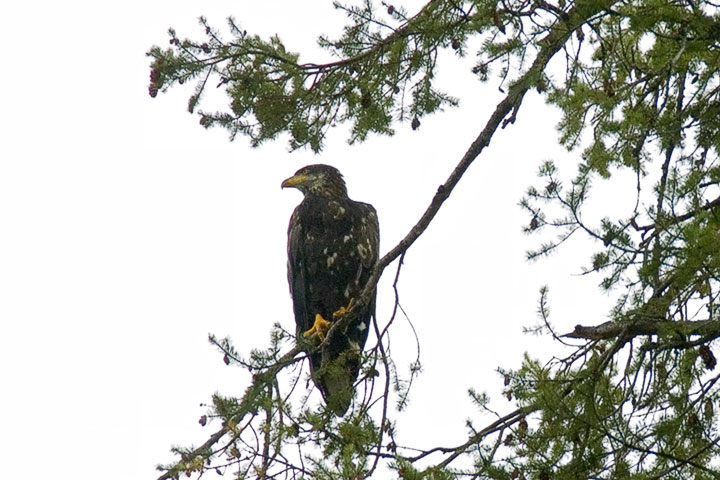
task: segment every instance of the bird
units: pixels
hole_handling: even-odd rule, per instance
[[[291,177],[282,182],[281,188],[296,188],[304,194],[303,200],[295,209],[289,222],[287,251],[288,255],[287,272],[298,338],[323,341],[331,325],[352,310],[349,324],[338,334],[333,333],[330,343],[321,349],[305,347],[309,357],[311,377],[331,412],[340,417],[347,412],[354,396],[354,384],[359,374],[362,352],[367,339],[371,320],[375,316],[376,288],[372,292],[369,301],[356,303],[378,259],[379,239],[379,225],[376,210],[372,205],[350,199],[343,176],[336,168],[321,163],[301,168]],[[300,341],[303,346],[312,342]]]

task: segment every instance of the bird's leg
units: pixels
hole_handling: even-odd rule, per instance
[[[308,330],[303,333],[303,337],[309,337],[316,333],[321,340],[324,340],[326,333],[329,329],[332,323],[324,319],[320,313],[317,313],[316,315],[314,324],[311,329]]]
[[[333,313],[333,319],[336,320],[349,313],[353,307],[355,303],[355,299],[351,298],[347,306],[343,306]]]

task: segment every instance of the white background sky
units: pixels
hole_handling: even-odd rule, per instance
[[[3,46],[0,131],[0,398],[2,478],[155,479],[154,465],[171,460],[170,445],[200,443],[217,425],[202,428],[197,421],[213,391],[241,395],[248,381],[241,370],[224,366],[221,356],[207,343],[207,334],[230,335],[241,352],[266,345],[274,321],[294,329],[285,271],[286,228],[291,211],[302,198],[297,191],[281,191],[280,182],[306,163],[330,163],[343,171],[351,197],[374,204],[380,215],[383,253],[393,247],[414,224],[484,124],[500,97],[495,84],[481,85],[470,72],[472,58],[457,66],[445,60],[439,78],[446,91],[461,98],[461,106],[424,119],[418,132],[399,124],[396,136],[349,147],[345,127],[333,131],[321,156],[304,151],[289,154],[286,139],[252,150],[244,138],[230,144],[224,130],[205,131],[185,109],[191,86],[151,99],[147,93],[150,60],[144,54],[153,44],[168,45],[167,28],[173,26],[181,37],[201,38],[197,17],[205,14],[213,25],[222,26],[231,14],[249,31],[267,36],[277,32],[288,48],[312,61],[316,35],[337,32],[346,20],[326,2],[162,1],[146,2],[18,2],[1,7],[0,36]],[[571,170],[573,157],[555,145],[556,114],[533,93],[527,97],[516,124],[499,133],[463,179],[428,231],[409,251],[400,284],[401,300],[420,337],[424,372],[417,382],[409,410],[399,418],[400,437],[417,446],[462,443],[466,417],[483,426],[465,393],[470,386],[494,394],[501,413],[513,406],[498,394],[503,381],[493,370],[519,366],[523,351],[544,359],[562,352],[543,339],[522,334],[522,327],[535,324],[539,286],[550,284],[552,318],[563,332],[578,324],[602,323],[610,300],[596,289],[598,279],[575,276],[590,256],[572,248],[539,263],[527,264],[523,252],[537,243],[520,232],[530,219],[516,206],[543,159],[554,158]],[[399,320],[391,335],[403,370],[411,359],[415,345],[406,322]],[[392,304],[391,267],[379,292],[379,317],[386,320]],[[430,416],[441,426],[430,434],[422,422]]]

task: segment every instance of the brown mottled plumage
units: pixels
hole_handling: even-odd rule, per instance
[[[291,216],[288,234],[288,275],[298,334],[307,336],[313,330],[318,314],[325,320],[332,322],[335,315],[360,294],[378,257],[379,231],[377,216],[374,208],[368,204],[350,200],[342,176],[338,170],[328,165],[310,165],[297,171],[295,175],[283,182],[281,186],[298,188],[305,196]],[[310,353],[311,375],[329,407],[336,414],[342,417],[349,407],[354,393],[353,385],[359,373],[360,359],[375,308],[375,292],[372,299],[348,325],[346,330],[334,338],[325,357],[319,352]]]

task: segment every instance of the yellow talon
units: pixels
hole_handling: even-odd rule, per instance
[[[321,340],[323,340],[327,331],[330,327],[331,323],[324,319],[320,313],[316,314],[314,325],[308,330],[303,333],[303,337],[308,337],[316,333]]]
[[[355,301],[353,297],[345,308],[345,306],[344,306],[339,309],[335,312],[333,314],[333,319],[336,320],[341,317],[349,313],[354,305]]]

